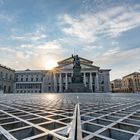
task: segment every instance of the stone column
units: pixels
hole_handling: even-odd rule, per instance
[[[59,92],[62,92],[62,73],[59,73]]]
[[[84,78],[83,79],[85,87],[87,86],[86,83],[86,73],[82,73],[84,74]]]
[[[54,92],[56,92],[56,90],[57,84],[56,77],[55,73],[53,73],[54,85]]]
[[[45,91],[44,87],[45,89],[44,83],[45,85],[45,73],[42,78],[41,91],[42,93],[45,92],[44,89]]]
[[[99,92],[99,83],[98,72],[96,72],[95,83],[95,91],[98,92]]]
[[[65,88],[67,91],[68,87],[68,76],[66,72],[65,74]]]
[[[136,85],[137,80],[135,83],[135,79],[132,79],[133,87],[133,92],[137,92]]]
[[[89,86],[90,84],[90,89],[93,91],[92,85],[93,81],[92,77],[92,73],[90,71],[90,81]]]

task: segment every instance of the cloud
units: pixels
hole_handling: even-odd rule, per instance
[[[116,49],[117,53],[115,53],[115,49],[114,48],[114,53],[113,51],[109,51],[113,53],[108,53],[108,55],[99,55],[95,58],[96,61],[95,62],[96,64],[100,64],[100,66],[106,68],[110,68],[112,69],[111,74],[111,79],[120,78],[132,72],[137,71],[139,70],[140,66],[138,62],[140,62],[140,58],[139,56],[140,52],[140,48],[135,48],[127,50],[120,51],[117,51],[118,50],[119,50],[119,48],[117,49],[116,47]],[[104,53],[106,54],[106,52]]]
[[[103,56],[112,55],[117,53],[121,50],[120,49],[119,47],[115,47],[114,49],[107,50],[103,55]]]
[[[99,64],[104,65],[104,66],[107,65],[119,64],[124,63],[135,62],[139,62],[140,60],[139,53],[140,55],[140,48],[136,48],[120,51],[119,48],[116,47],[114,50],[109,50],[103,54],[100,54],[103,56],[98,56],[95,58]]]
[[[61,25],[63,26],[64,24],[64,27],[62,27],[62,31],[69,35],[79,37],[80,39],[89,40],[91,42],[92,42],[97,39],[93,36],[94,35],[93,31],[91,29],[93,26],[93,22],[90,21],[90,16],[87,20],[87,18],[84,17],[86,16],[81,16],[81,18],[79,19],[73,18],[69,15],[65,14],[62,18]],[[92,40],[91,38],[92,36]],[[61,20],[61,17],[60,18]]]
[[[40,40],[47,37],[46,36],[45,34],[40,35],[42,34],[38,35],[40,34],[36,35],[38,34],[29,33],[31,34],[26,34],[22,36],[11,36],[12,41],[13,40],[26,41],[31,40],[32,41],[36,41]]]
[[[22,35],[18,36],[20,35],[15,35],[20,33],[16,33],[19,31],[14,29],[13,32],[14,32],[10,37],[10,39],[14,40],[23,41],[38,41],[44,39],[48,38],[47,37],[47,35],[43,32],[45,32],[45,28],[43,26],[39,25],[38,25],[35,30],[35,31],[28,33],[24,33],[26,34],[22,33]]]
[[[9,22],[13,22],[15,20],[15,16],[13,15],[8,14],[4,13],[0,13],[0,22],[4,22],[2,21],[6,22],[4,21]]]
[[[6,64],[8,66],[12,68],[19,69],[28,69],[26,68],[33,69],[45,69],[45,65],[47,60],[52,59],[57,61],[57,60],[61,58],[65,51],[66,54],[67,50],[64,48],[62,48],[61,44],[56,40],[52,40],[54,41],[49,41],[38,45],[34,44],[23,44],[20,46],[12,48],[10,47],[2,47],[1,45],[0,49],[2,61],[1,63],[4,65]]]
[[[52,50],[61,49],[61,45],[58,41],[54,40],[55,41],[46,42],[45,44],[41,45],[38,46],[38,49],[48,50]]]
[[[0,52],[5,52],[8,53],[6,52],[10,53],[14,53],[15,51],[13,49],[0,46]]]
[[[107,36],[111,37],[112,38],[120,36],[122,33],[137,27],[140,26],[140,13],[135,6],[130,7],[133,9],[128,9],[125,7],[119,6],[117,7],[110,8],[108,9],[100,12],[94,13],[96,14],[91,13],[87,14],[82,14],[78,17],[73,17],[67,14],[66,14],[59,16],[60,22],[61,22],[62,30],[65,34],[77,37],[85,40],[88,42],[94,42],[97,38],[99,35]]]

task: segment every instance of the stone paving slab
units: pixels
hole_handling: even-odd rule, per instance
[[[140,140],[140,94],[129,94],[127,93],[123,94],[119,93],[115,94],[107,93],[82,93],[72,94],[68,93],[64,94],[51,94],[45,93],[47,94],[0,94],[0,140],[52,140],[50,139],[57,140],[113,140],[113,139],[120,140]]]

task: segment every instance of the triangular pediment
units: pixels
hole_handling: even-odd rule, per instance
[[[58,65],[64,65],[73,63],[73,58],[71,57],[68,58],[58,62]],[[80,59],[81,64],[85,64],[92,65],[93,63],[93,61],[85,59],[86,58],[79,57]]]
[[[64,65],[60,65],[57,67],[55,68],[60,69],[73,69],[73,62],[69,62],[69,63]],[[81,68],[84,69],[90,69],[99,70],[99,67],[93,65],[83,64],[81,62]]]
[[[72,70],[73,68],[73,58],[71,57],[68,58],[58,62],[58,65],[55,69],[59,71],[60,70]],[[84,70],[93,70],[98,71],[100,68],[96,66],[93,65],[93,61],[85,59],[81,57],[79,57],[80,59],[81,65],[81,69]]]

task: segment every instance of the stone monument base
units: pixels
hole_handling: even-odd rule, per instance
[[[92,92],[88,87],[84,87],[86,86],[82,83],[71,83],[68,87],[68,89],[64,91],[67,92],[72,92],[77,93],[77,92],[79,93],[82,92],[80,93],[85,92]]]

